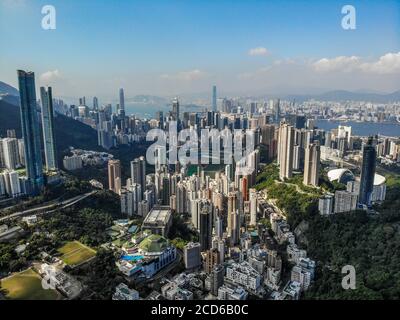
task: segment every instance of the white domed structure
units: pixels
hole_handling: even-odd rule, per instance
[[[340,183],[347,184],[348,181],[352,181],[355,180],[355,177],[353,173],[348,169],[342,168],[338,168],[340,169],[336,169],[330,170],[327,174],[328,178],[330,182],[335,181],[339,182]]]
[[[375,174],[374,179],[374,186],[379,186],[383,185],[386,181],[386,178],[384,176],[377,174]]]

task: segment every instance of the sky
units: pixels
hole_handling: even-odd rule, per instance
[[[118,88],[123,87],[127,96],[146,94],[165,96],[211,92],[212,85],[216,84],[220,95],[307,94],[339,89],[375,92],[392,92],[400,89],[400,0],[370,1],[366,0],[324,1],[279,0],[275,1],[239,0],[118,0],[0,0],[0,80],[15,86],[17,82],[16,69],[35,71],[37,85],[52,85],[54,95],[64,97],[97,96],[104,99],[117,98]],[[345,30],[342,26],[342,7],[349,4],[356,9],[356,30]],[[56,30],[42,29],[43,5],[52,5],[56,10]]]

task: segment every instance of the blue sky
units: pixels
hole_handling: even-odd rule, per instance
[[[16,85],[16,69],[22,68],[35,71],[39,82],[54,85],[55,91],[66,96],[95,95],[111,97],[121,85],[132,95],[143,93],[167,95],[202,92],[216,83],[221,90],[230,93],[266,93],[339,89],[391,91],[398,89],[400,66],[400,1],[387,0],[383,1],[292,1],[162,0],[120,1],[100,0],[0,0],[0,80]],[[41,25],[41,7],[49,3],[56,8],[57,30],[42,30]],[[357,30],[344,30],[341,26],[341,7],[350,3],[356,8]],[[250,54],[254,48],[262,48],[257,56]],[[395,69],[387,67],[388,62]]]

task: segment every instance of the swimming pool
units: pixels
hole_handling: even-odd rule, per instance
[[[136,255],[132,256],[128,255],[124,255],[120,257],[122,258],[121,259],[128,261],[138,261],[143,259],[143,256],[141,255]]]

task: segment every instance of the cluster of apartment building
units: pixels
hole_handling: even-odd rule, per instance
[[[105,152],[100,152],[87,150],[77,149],[71,148],[70,151],[71,155],[63,157],[63,165],[65,170],[71,171],[75,170],[80,169],[84,166],[101,166],[109,162],[108,161],[113,159],[113,155],[109,154]]]

